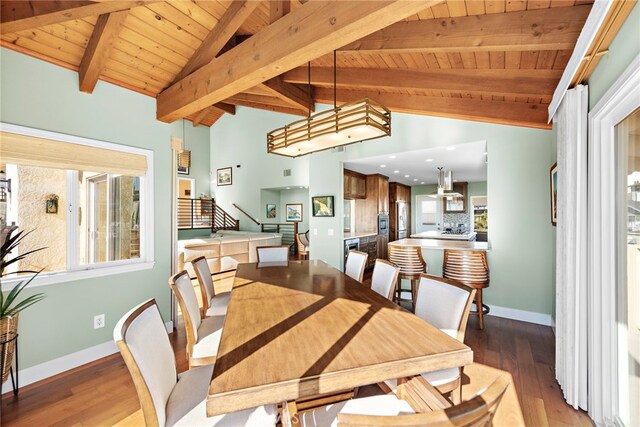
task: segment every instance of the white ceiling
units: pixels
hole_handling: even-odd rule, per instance
[[[437,184],[437,167],[443,166],[445,170],[452,170],[454,181],[464,181],[471,182],[486,181],[487,177],[486,168],[486,141],[479,141],[470,143],[391,154],[349,161],[344,163],[345,168],[368,175],[378,173],[389,177],[391,182],[399,182],[409,186],[425,184]]]

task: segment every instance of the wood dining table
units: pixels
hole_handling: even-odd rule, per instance
[[[468,365],[473,362],[473,354],[470,348],[321,260],[291,261],[287,264],[262,266],[255,263],[239,264],[231,294],[218,353],[207,397],[207,416],[213,416],[272,403],[283,402],[320,394],[330,393],[396,378],[408,378],[424,372]]]

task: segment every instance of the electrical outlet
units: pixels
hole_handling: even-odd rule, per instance
[[[105,315],[103,314],[98,315],[94,316],[94,329],[96,329],[103,328],[105,325]]]

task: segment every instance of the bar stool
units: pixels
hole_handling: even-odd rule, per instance
[[[443,273],[444,278],[457,280],[470,287],[476,289],[476,293],[475,302],[476,310],[470,313],[479,316],[479,325],[480,329],[484,329],[483,315],[490,313],[490,308],[482,302],[482,289],[489,287],[489,270],[485,251],[476,251],[444,250]]]
[[[403,301],[411,301],[412,305],[415,311],[415,305],[417,290],[417,283],[419,282],[421,274],[427,272],[427,266],[425,261],[422,256],[421,246],[399,246],[388,244],[389,254],[389,260],[400,268],[399,279],[396,288],[396,296],[395,300],[399,303]],[[402,299],[402,279],[410,280],[412,300]]]

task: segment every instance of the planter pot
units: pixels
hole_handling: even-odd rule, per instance
[[[13,338],[17,337],[18,320],[19,316],[17,315],[14,317],[9,317],[0,319],[0,352],[5,353],[0,355],[0,362],[2,365],[0,367],[2,374],[2,383],[7,381],[13,361],[17,340]]]

